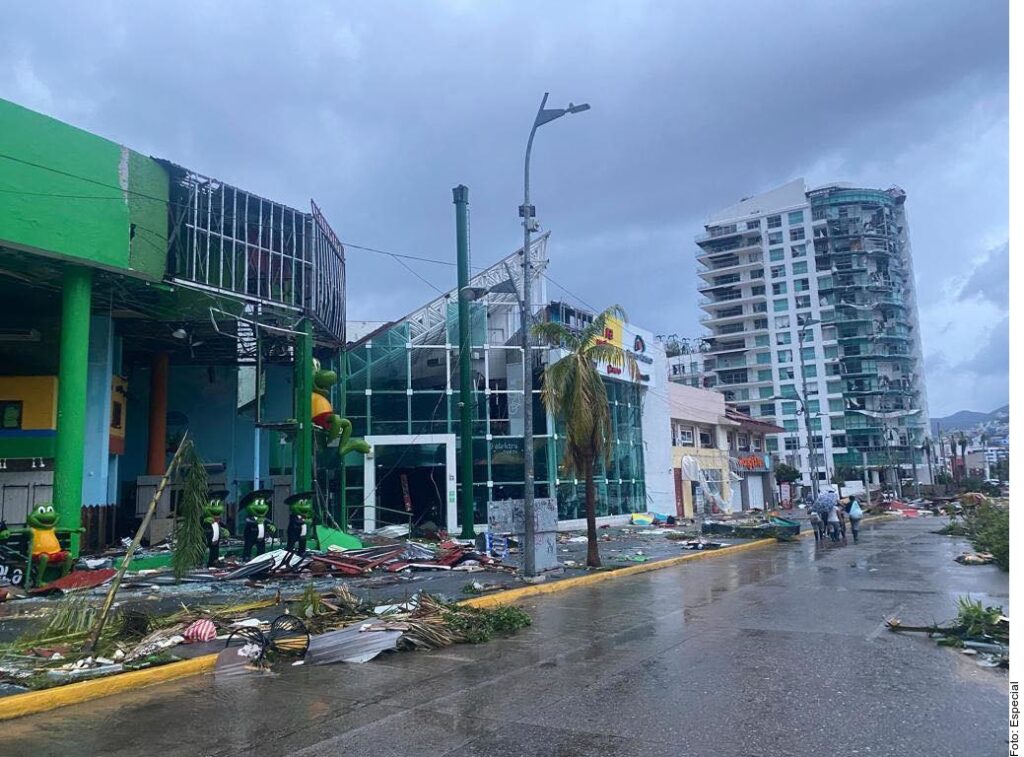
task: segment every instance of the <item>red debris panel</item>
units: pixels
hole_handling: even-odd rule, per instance
[[[69,592],[94,588],[102,585],[112,579],[116,572],[114,568],[92,570],[74,571],[61,578],[29,591],[31,595],[41,595],[59,592]]]

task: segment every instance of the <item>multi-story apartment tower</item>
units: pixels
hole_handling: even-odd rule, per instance
[[[778,423],[786,432],[768,440],[769,450],[801,470],[804,485],[812,491],[831,480],[836,471],[853,485],[865,478],[899,487],[898,479],[929,481],[921,447],[927,434],[928,416],[909,238],[902,189],[875,190],[833,184],[808,191],[802,178],[714,213],[697,239],[701,300],[708,352],[703,353],[704,385],[718,389],[738,411]]]

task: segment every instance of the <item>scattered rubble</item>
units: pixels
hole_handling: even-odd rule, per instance
[[[317,591],[311,582],[300,595],[215,607],[187,607],[159,617],[128,609],[118,613],[106,627],[95,651],[86,654],[85,643],[98,609],[82,596],[67,597],[42,631],[0,646],[0,685],[10,694],[167,663],[199,654],[219,653],[216,669],[217,681],[270,669],[276,661],[302,659],[318,665],[340,662],[363,663],[388,650],[443,647],[454,643],[481,643],[496,634],[511,633],[532,622],[527,614],[517,608],[476,609],[445,602],[424,593],[400,604],[374,605],[352,593],[343,583],[328,591]]]
[[[955,562],[965,565],[985,565],[995,562],[995,557],[990,553],[980,552],[982,553],[963,553],[954,558]]]

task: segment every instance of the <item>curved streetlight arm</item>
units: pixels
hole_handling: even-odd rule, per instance
[[[571,102],[566,109],[545,109],[550,94],[546,92],[543,97],[529,135],[524,161],[524,200],[519,212],[523,225],[523,287],[521,307],[522,317],[523,385],[524,401],[523,405],[524,483],[523,511],[524,517],[524,536],[523,565],[525,576],[536,576],[536,542],[534,512],[534,456],[533,433],[533,385],[531,339],[532,304],[531,233],[535,228],[535,211],[530,202],[530,161],[535,134],[539,127],[568,113],[577,113],[590,109],[588,104],[575,105]]]

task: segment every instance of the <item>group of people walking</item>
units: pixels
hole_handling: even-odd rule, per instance
[[[863,516],[863,511],[856,496],[840,499],[835,491],[829,490],[820,493],[817,499],[810,507],[810,521],[815,534],[815,542],[823,542],[827,539],[834,543],[845,542],[848,526],[852,534],[854,543],[858,542],[860,521]]]

